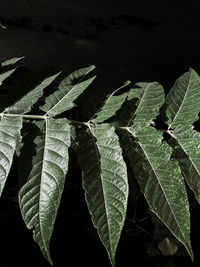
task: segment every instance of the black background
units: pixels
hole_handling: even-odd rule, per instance
[[[30,71],[37,77],[62,69],[68,73],[76,69],[92,64],[96,65],[98,77],[94,83],[96,92],[113,90],[129,79],[134,83],[141,81],[156,81],[161,83],[167,92],[179,76],[191,67],[199,73],[200,65],[200,23],[198,1],[173,0],[163,1],[156,0],[124,1],[95,1],[87,0],[83,1],[49,0],[33,0],[31,5],[26,0],[0,0],[0,21],[7,29],[0,28],[0,61],[23,55],[27,58],[21,63],[25,70]],[[80,173],[72,174],[67,176],[68,180],[59,212],[51,245],[52,255],[56,266],[109,266],[107,256],[92,227],[85,203],[82,189],[77,184],[81,184]],[[13,166],[12,171],[0,204],[0,223],[1,249],[0,266],[49,266],[41,254],[37,245],[32,240],[32,232],[26,229],[15,202],[16,198],[15,191],[17,185],[13,181],[17,175]],[[150,262],[145,252],[148,238],[141,232],[134,240],[129,235],[119,247],[118,262],[118,267],[147,265],[152,266],[180,266],[184,262],[189,266],[194,266],[187,256],[180,260],[165,258],[161,260]],[[194,210],[193,233],[193,243],[198,239],[198,211]],[[200,252],[196,246],[197,260]],[[141,208],[145,207],[144,203]]]

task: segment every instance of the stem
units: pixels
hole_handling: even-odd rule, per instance
[[[25,119],[45,120],[49,117],[46,115],[37,115],[27,114],[29,115],[25,114],[9,114],[2,112],[1,114],[0,112],[0,117],[3,118],[5,116],[10,117],[16,117],[21,116]],[[81,122],[74,120],[69,120],[70,123],[75,125],[86,126],[89,128],[90,128],[90,121],[86,122]],[[173,138],[173,135],[169,130],[163,129],[158,129],[158,131],[160,131],[164,133],[169,133]],[[117,127],[118,129],[127,130],[128,132],[132,132],[130,131],[131,127],[119,127],[121,126]]]
[[[0,117],[5,117],[3,116],[11,117],[15,117],[22,116],[23,118],[30,119],[46,119],[46,116],[44,115],[33,115],[29,114],[31,115],[21,114],[12,114],[0,113]]]

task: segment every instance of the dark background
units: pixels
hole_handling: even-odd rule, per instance
[[[165,1],[155,0],[125,1],[59,0],[32,0],[31,2],[23,0],[0,0],[0,21],[7,29],[0,28],[0,61],[23,55],[26,57],[22,63],[23,68],[37,77],[62,69],[68,73],[76,69],[92,64],[96,65],[98,77],[95,83],[95,91],[102,91],[115,89],[128,79],[134,83],[140,81],[156,81],[161,83],[167,92],[178,77],[192,66],[199,73],[200,65],[200,23],[198,1],[172,0]],[[51,245],[52,253],[56,266],[110,266],[106,254],[92,227],[84,200],[83,191],[77,184],[81,184],[80,175],[72,172],[66,187],[57,222]],[[49,266],[32,240],[32,232],[25,228],[16,204],[15,185],[15,166],[10,176],[0,204],[0,227],[1,247],[0,267],[15,266]],[[151,242],[145,234],[140,232],[134,236],[125,234],[124,241],[119,248],[118,267],[149,265],[147,266],[181,266],[184,262],[189,266],[194,266],[186,256],[182,260],[172,259],[167,257],[149,260],[146,253],[147,249],[146,244]],[[198,212],[193,223],[196,240],[198,236],[195,230],[198,229]],[[197,248],[197,259],[200,252]],[[139,208],[144,209],[145,203]],[[141,209],[140,216],[144,215]],[[150,223],[145,227],[149,228]]]

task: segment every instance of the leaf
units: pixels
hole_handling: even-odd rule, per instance
[[[128,93],[126,92],[120,95],[115,96],[114,94],[120,90],[121,89],[130,84],[130,81],[127,81],[125,84],[113,92],[106,100],[102,108],[96,113],[96,117],[95,118],[91,120],[91,122],[96,123],[101,123],[115,115],[116,111],[118,111],[119,110],[126,99]]]
[[[193,258],[193,254],[190,242],[190,216],[188,199],[183,177],[176,161],[170,160],[172,149],[167,143],[162,141],[162,134],[152,127],[145,127],[143,128],[139,126],[132,128],[126,128],[130,135],[123,143],[129,158],[131,166],[142,191],[151,209],[169,229],[173,234],[186,248],[190,256]],[[133,142],[132,137],[137,141]]]
[[[17,141],[18,141],[20,135],[20,131],[22,127],[22,117],[20,116],[16,118],[8,117],[4,116],[1,118],[0,127],[0,195],[1,195],[7,179],[13,160],[14,153],[17,145]]]
[[[43,89],[50,85],[58,76],[60,73],[60,72],[56,74],[49,77],[44,80],[37,86],[27,94],[24,96],[13,105],[6,109],[7,114],[8,113],[19,114],[23,114],[31,111],[32,106],[42,97],[43,93]]]
[[[75,71],[68,76],[63,80],[61,82],[57,91],[47,97],[44,105],[39,108],[44,111],[45,111],[47,115],[51,116],[55,116],[60,114],[74,107],[75,106],[74,102],[92,82],[95,78],[97,76],[93,76],[93,77],[86,80],[85,79],[88,74],[93,70],[95,69],[95,66],[91,65],[90,67],[85,68]]]
[[[20,60],[24,58],[24,56],[20,57],[17,57],[9,59],[1,63],[1,67],[6,67],[12,65],[16,63]]]
[[[174,149],[174,156],[178,161],[185,178],[189,186],[194,193],[196,198],[200,204],[200,144],[200,133],[196,131],[191,128],[186,130],[185,131],[184,127],[179,126],[181,127],[176,127],[176,128],[173,132],[169,132],[173,138],[174,138],[175,142],[171,141],[172,146]]]
[[[132,89],[129,94],[128,99],[138,98],[137,106],[130,121],[134,123],[134,127],[123,127],[129,133],[129,137],[122,141],[123,146],[127,154],[135,176],[144,195],[151,209],[169,229],[179,241],[183,243],[192,259],[194,257],[190,243],[190,216],[188,199],[183,177],[180,170],[177,162],[170,159],[172,154],[172,149],[167,143],[163,141],[163,137],[161,133],[152,126],[154,120],[159,113],[160,108],[164,102],[164,89],[157,83],[138,83],[139,88]]]
[[[7,71],[1,74],[0,75],[0,87],[2,85],[4,80],[8,78],[16,69],[15,67],[14,69]]]
[[[122,151],[120,147],[118,138],[112,126],[111,128],[108,124],[94,125],[87,125],[90,127],[80,136],[79,141],[78,157],[83,174],[83,186],[85,191],[85,195],[88,207],[92,217],[93,224],[97,228],[99,236],[106,249],[113,267],[115,265],[115,255],[124,223],[126,215],[128,192],[127,170],[122,155]]]
[[[65,119],[47,119],[45,122],[41,121],[34,124],[40,129],[41,134],[35,138],[36,152],[35,156],[33,156],[32,164],[33,166],[27,177],[25,182],[19,191],[19,200],[21,212],[25,223],[29,229],[33,229],[34,237],[35,241],[39,244],[41,250],[50,263],[52,264],[52,260],[50,256],[49,245],[60,201],[64,186],[66,173],[68,168],[68,149],[70,145],[70,127]],[[23,163],[25,169],[26,164]]]
[[[185,128],[190,128],[193,122],[195,122],[198,118],[200,98],[200,78],[194,70],[190,68],[190,70],[184,74],[177,80],[167,96],[166,101],[167,107],[166,111],[166,115],[168,119],[169,128],[173,129],[180,125],[185,126]]]
[[[166,100],[167,105],[166,110],[166,115],[168,119],[168,132],[171,136],[176,141],[171,143],[175,151],[174,156],[178,161],[180,165],[182,171],[189,186],[194,193],[199,203],[200,203],[200,159],[200,152],[199,148],[200,140],[200,134],[194,130],[192,125],[198,118],[200,98],[200,78],[196,72],[191,68],[187,73],[183,74],[175,83],[173,87],[167,97]]]
[[[136,84],[137,87],[136,87],[129,92],[128,99],[129,100],[136,98],[138,98],[137,106],[136,110],[132,115],[128,124],[128,127],[132,121],[135,125],[139,123],[139,124],[144,123],[148,125],[152,124],[153,123],[153,119],[155,119],[159,112],[160,107],[161,107],[164,102],[164,97],[165,97],[163,88],[159,83],[155,82],[151,83],[141,82]]]

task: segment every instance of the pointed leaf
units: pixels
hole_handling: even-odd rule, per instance
[[[193,191],[200,204],[200,182],[199,184],[200,176],[200,152],[199,148],[200,140],[200,134],[193,129],[193,124],[198,118],[200,98],[200,78],[196,72],[192,69],[191,69],[179,78],[178,78],[166,99],[167,106],[166,111],[166,115],[168,119],[169,129],[168,133],[170,134],[175,141],[172,144],[175,150],[175,156],[179,163],[184,174],[186,180],[189,186]]]
[[[24,56],[21,56],[23,57],[13,58],[9,59],[1,63],[1,67],[6,67],[12,65],[16,63],[20,60],[24,58]]]
[[[56,91],[45,99],[45,104],[39,108],[44,111],[50,116],[55,116],[60,114],[65,111],[69,110],[75,106],[74,102],[92,82],[95,78],[96,76],[93,77],[86,80],[85,79],[88,74],[93,70],[94,70],[95,66],[92,65],[92,66],[78,70],[72,73],[63,80],[61,82],[57,91]]]
[[[141,189],[151,209],[169,229],[179,241],[183,243],[192,259],[194,257],[190,243],[190,216],[188,199],[183,177],[176,161],[170,160],[172,149],[167,143],[162,141],[162,134],[152,127],[142,128],[140,126],[133,128],[126,128],[130,135],[123,143],[129,158],[134,173],[139,183]],[[136,138],[137,142],[133,143],[132,137]]]
[[[120,95],[113,95],[121,89],[130,84],[130,81],[127,81],[125,84],[113,92],[106,100],[102,108],[96,113],[96,117],[90,121],[94,122],[92,123],[99,123],[103,122],[108,119],[115,115],[115,113],[119,110],[126,99],[128,93],[126,92]]]
[[[169,128],[173,129],[179,125],[183,125],[187,128],[190,128],[193,122],[195,122],[198,118],[200,98],[200,78],[196,72],[192,69],[181,76],[175,83],[173,87],[170,91],[166,99],[167,106],[166,113],[168,120]]]
[[[115,255],[126,215],[128,192],[127,170],[122,155],[122,151],[120,147],[118,138],[113,127],[110,127],[107,123],[95,126],[89,126],[88,130],[79,138],[79,147],[78,154],[79,160],[83,174],[83,186],[85,190],[85,195],[89,210],[92,216],[93,224],[97,228],[99,236],[106,249],[113,267],[115,264]]]
[[[28,228],[33,229],[35,241],[39,244],[41,250],[50,263],[53,264],[50,256],[49,245],[61,197],[64,186],[66,173],[68,168],[68,149],[70,145],[70,128],[65,119],[61,119],[55,120],[51,119],[47,119],[46,122],[40,122],[34,123],[38,126],[42,133],[41,135],[36,137],[35,141],[36,149],[36,153],[33,159],[32,164],[33,166],[31,171],[28,176],[26,181],[19,191],[19,199],[21,212],[24,220]]]
[[[15,67],[14,69],[7,71],[1,74],[0,75],[0,87],[2,85],[4,80],[8,78],[16,69]]]
[[[23,114],[31,111],[32,106],[42,97],[43,93],[43,89],[50,85],[58,76],[60,73],[60,72],[56,74],[49,77],[44,80],[37,86],[27,94],[24,96],[13,105],[6,109],[6,113]]]
[[[176,140],[175,145],[173,141],[172,143],[172,147],[173,145],[175,151],[174,154],[175,157],[178,161],[180,165],[182,171],[189,186],[194,193],[196,198],[200,204],[200,133],[196,131],[191,127],[190,129],[185,130],[184,127],[178,126],[177,126],[175,130],[173,132],[169,132],[174,139]]]
[[[164,102],[164,90],[162,86],[156,82],[150,83],[141,82],[136,84],[137,87],[133,88],[129,93],[128,97],[128,101],[133,99],[138,98],[137,106],[136,110],[132,113],[129,121],[127,126],[129,126],[132,122],[135,124],[142,123],[149,124],[153,122],[153,119],[155,119],[159,112],[160,107],[161,107]]]
[[[1,119],[0,126],[0,195],[1,195],[12,164],[13,160],[13,156],[16,149],[18,139],[19,139],[20,135],[20,131],[22,127],[22,117],[20,116],[16,118],[3,116]]]

